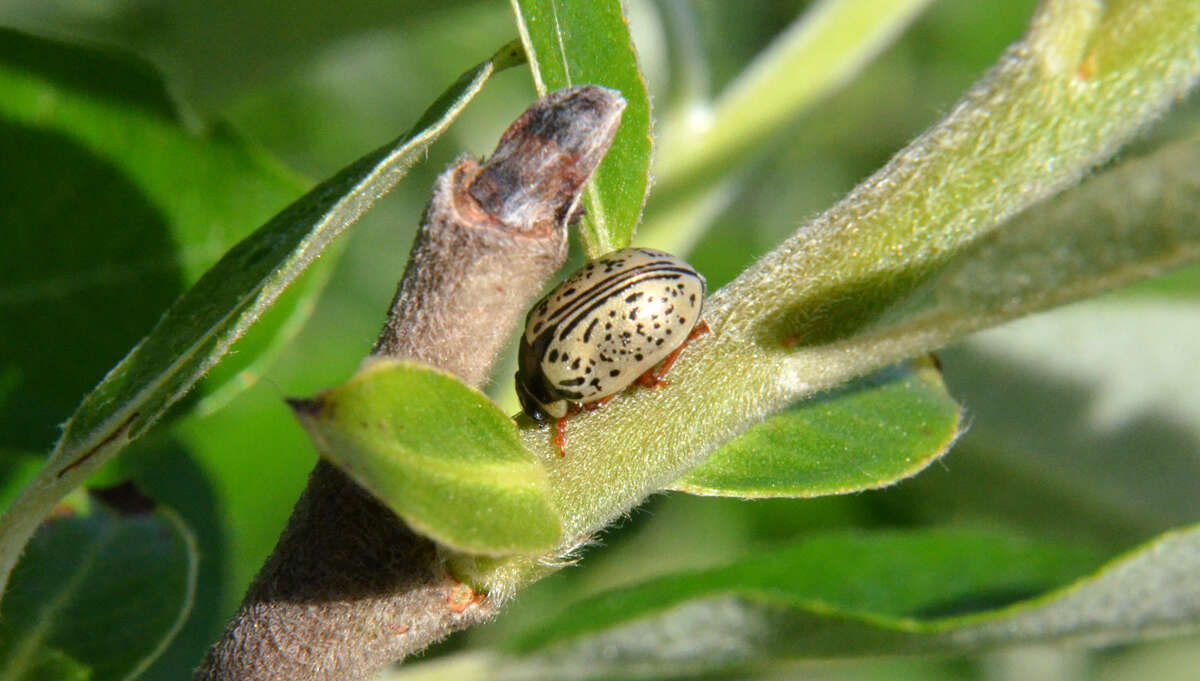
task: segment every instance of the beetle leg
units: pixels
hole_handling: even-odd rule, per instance
[[[638,377],[637,381],[642,387],[650,389],[656,389],[670,384],[661,378],[662,372],[657,370],[656,367],[652,367]],[[669,369],[675,358],[681,348],[676,348],[664,361],[663,366]]]
[[[558,455],[560,458],[565,457],[566,435],[566,423],[567,417],[565,416],[556,420],[555,433],[552,440],[558,449]]]
[[[711,331],[711,329],[705,320],[701,319],[699,323],[694,327],[683,343],[669,354],[661,364],[648,370],[637,379],[641,386],[652,389],[667,386],[668,382],[662,379],[673,365],[682,351],[692,340]]]
[[[583,408],[588,411],[592,411],[600,408],[606,405],[615,398],[615,394],[590,403],[583,404]]]
[[[557,419],[555,425],[555,433],[552,440],[558,449],[558,457],[565,457],[566,435],[566,421],[573,415],[579,413],[580,409],[588,411],[592,411],[600,408],[608,404],[616,395],[610,395],[597,401],[585,404],[581,406],[577,404],[569,409],[568,413],[561,418]]]

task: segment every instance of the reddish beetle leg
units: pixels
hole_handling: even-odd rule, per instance
[[[663,387],[669,384],[663,378],[673,365],[684,348],[693,340],[711,331],[707,322],[701,319],[692,330],[685,341],[668,355],[661,364],[648,370],[637,379],[641,386],[652,389]]]
[[[555,430],[555,434],[552,441],[558,449],[559,457],[565,457],[566,433],[566,420],[576,413],[579,413],[575,409],[571,409],[564,417],[556,420]],[[615,397],[615,393],[597,401],[582,405],[584,410],[591,411],[601,408],[610,402]]]
[[[585,404],[583,408],[588,411],[593,411],[606,405],[613,400],[616,395],[613,394],[596,401]]]
[[[566,435],[566,421],[569,416],[564,416],[556,420],[555,429],[555,434],[552,439],[552,441],[558,449],[558,455],[560,458],[565,457]]]

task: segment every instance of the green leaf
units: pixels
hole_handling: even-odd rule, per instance
[[[313,399],[293,402],[296,412],[323,457],[333,462],[421,533],[451,548],[477,554],[498,555],[544,551],[558,543],[560,526],[542,463],[521,445],[514,424],[482,394],[464,385],[451,375],[412,361],[374,360],[348,382]]]
[[[906,532],[840,533],[819,536],[714,569],[675,574],[602,593],[564,607],[561,612],[515,638],[486,666],[488,679],[554,679],[572,669],[572,678],[675,678],[745,669],[792,659],[930,652],[975,652],[987,648],[1062,639],[1107,645],[1193,629],[1200,618],[1200,526],[1167,534],[1102,566],[1093,551],[1058,542],[1041,542],[987,532],[945,529]]]
[[[931,530],[911,532],[836,533],[812,538],[715,569],[666,576],[594,596],[570,606],[512,642],[511,649],[525,653],[632,624],[645,631],[648,619],[663,622],[683,605],[735,599],[780,610],[786,614],[808,615],[824,621],[832,637],[800,634],[794,628],[775,631],[771,636],[786,648],[818,655],[883,652],[877,641],[838,635],[839,619],[906,632],[928,630],[924,623],[1005,606],[1064,584],[1097,566],[1092,552],[1060,544],[1038,542],[991,533],[956,530]]]
[[[232,249],[168,310],[148,336],[127,355],[86,398],[66,425],[65,430],[44,470],[0,520],[0,575],[7,575],[29,535],[58,499],[134,439],[140,436],[199,380],[341,231],[357,220],[368,207],[399,180],[474,97],[496,70],[520,62],[519,50],[511,43],[494,57],[466,73],[435,102],[407,135],[355,162],[302,197]]]
[[[670,488],[695,494],[750,498],[781,497],[811,497],[854,492],[887,486],[912,476],[946,453],[961,431],[962,412],[949,394],[932,359],[889,370],[828,395],[803,402],[766,420],[717,450],[707,460]]]
[[[89,511],[50,519],[38,531],[16,569],[3,603],[5,616],[0,620],[0,679],[87,678],[97,681],[135,678],[161,653],[176,633],[192,607],[198,558],[191,533],[174,513],[166,509],[122,515],[93,502]]]
[[[324,288],[340,259],[343,242],[337,241],[326,246],[319,258],[295,279],[246,331],[245,335],[237,340],[237,352],[228,352],[206,373],[200,386],[204,395],[196,401],[194,409],[201,414],[210,414],[223,408],[248,388],[254,385],[273,365],[276,359],[306,325],[317,302],[318,295]]]
[[[8,445],[41,452],[60,434],[59,425],[89,389],[150,329],[170,304],[230,247],[304,190],[307,184],[222,127],[200,135],[180,121],[158,75],[143,62],[98,50],[50,41],[0,28],[0,157],[0,184],[7,188],[0,209],[0,224],[6,225],[5,247],[0,250],[0,327],[21,330],[0,337],[0,426]],[[320,277],[295,290],[231,362],[225,379],[210,377],[210,387],[216,387],[253,362],[258,362],[307,316],[307,303],[319,290]]]
[[[571,85],[595,84],[619,90],[627,102],[621,125],[605,159],[593,175],[585,194],[586,215],[582,232],[589,256],[594,257],[628,246],[641,215],[649,185],[649,168],[652,152],[649,99],[619,0],[598,0],[591,2],[566,2],[562,0],[510,0],[539,95]]]
[[[1200,252],[1200,141],[1186,140],[1170,144],[1142,158],[1131,159],[1016,217],[1010,225],[980,240],[947,261],[941,272],[855,335],[839,344],[842,349],[869,352],[879,348],[929,348],[935,336],[942,343],[1023,315],[1082,299],[1199,260]]]
[[[972,649],[985,645],[1022,640],[1023,636],[966,639],[961,632],[979,632],[975,622],[992,621],[997,631],[1026,604],[1030,613],[1043,601],[1027,600],[1067,585],[1098,567],[1094,552],[1061,543],[1041,542],[994,533],[955,528],[906,532],[832,533],[814,536],[790,546],[763,551],[723,567],[673,574],[604,592],[563,606],[559,612],[508,641],[487,665],[483,676],[462,675],[456,678],[522,679],[689,678],[706,674],[738,676],[736,672],[791,659]]]

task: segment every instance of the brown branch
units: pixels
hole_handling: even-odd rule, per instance
[[[548,277],[564,263],[567,248],[566,221],[575,210],[581,190],[612,142],[625,103],[618,93],[591,85],[557,91],[538,101],[509,127],[488,163],[461,160],[438,178],[401,283],[372,355],[414,358],[451,372],[470,385],[482,386],[499,351]],[[398,518],[329,463],[317,464],[283,535],[221,639],[209,651],[195,678],[203,681],[330,680],[361,679],[451,633],[490,618],[499,606],[448,575],[434,543],[413,533]]]

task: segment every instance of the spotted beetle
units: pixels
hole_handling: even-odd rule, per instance
[[[559,443],[561,448],[562,421],[570,411],[600,405],[642,377],[644,384],[657,385],[678,351],[696,331],[708,330],[700,321],[706,285],[704,278],[683,260],[659,250],[631,248],[608,253],[571,275],[532,308],[527,317],[519,351],[516,390],[524,411],[537,422],[559,418]],[[653,369],[662,362],[662,367],[654,374]]]

